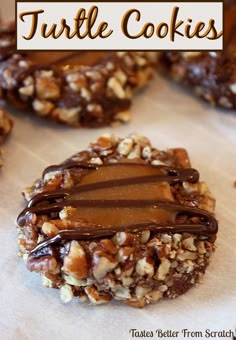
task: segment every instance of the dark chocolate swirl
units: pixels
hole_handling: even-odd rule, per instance
[[[165,166],[154,166],[143,163],[118,163],[98,165],[74,162],[69,162],[64,164],[48,168],[44,171],[43,176],[50,171],[69,169],[75,167],[90,170],[95,170],[101,167],[116,167],[120,165],[131,166],[135,166],[135,165],[159,169],[164,171],[164,173],[160,175],[138,176],[137,177],[117,179],[82,185],[74,188],[52,191],[45,191],[36,195],[28,202],[27,206],[19,215],[16,222],[21,226],[25,223],[28,214],[35,213],[40,215],[47,214],[51,212],[58,212],[66,206],[99,206],[99,201],[90,201],[64,200],[58,203],[42,204],[44,202],[60,199],[64,199],[75,193],[80,193],[105,188],[121,186],[125,186],[129,184],[150,183],[154,181],[157,182],[167,182],[171,184],[180,183],[186,181],[194,183],[197,182],[199,178],[199,174],[197,170],[190,168],[182,169],[184,168],[177,168]],[[107,201],[102,200],[102,205],[113,206],[116,204],[119,206],[125,206],[125,204],[130,205],[135,200],[129,201],[130,200],[117,201]],[[146,201],[137,200],[135,205],[138,206],[146,205]],[[148,202],[148,204],[155,204],[155,202]]]
[[[57,244],[62,241],[71,240],[88,240],[106,237],[112,237],[118,232],[125,231],[135,233],[146,230],[161,233],[165,232],[170,233],[180,233],[187,232],[205,236],[209,238],[216,234],[218,229],[218,225],[216,220],[213,215],[205,211],[195,207],[190,207],[167,200],[134,198],[130,199],[97,199],[95,193],[100,190],[104,190],[114,188],[118,193],[121,187],[127,187],[131,185],[143,185],[146,183],[166,182],[172,185],[186,181],[196,183],[199,178],[199,174],[196,169],[188,168],[177,168],[165,166],[154,166],[144,163],[119,163],[99,165],[81,163],[70,161],[57,166],[52,166],[46,169],[43,175],[50,171],[55,171],[76,168],[83,169],[87,171],[85,175],[106,167],[110,171],[116,167],[135,167],[143,167],[150,168],[151,172],[144,176],[136,176],[103,180],[91,183],[80,184],[75,187],[50,191],[45,191],[36,195],[28,202],[27,206],[19,215],[17,219],[18,225],[22,227],[27,221],[31,214],[42,215],[58,214],[64,207],[72,207],[78,209],[90,208],[98,210],[109,209],[147,209],[166,211],[171,215],[175,216],[174,221],[158,222],[152,219],[147,215],[144,220],[135,223],[124,225],[96,225],[92,222],[87,221],[80,226],[75,220],[76,227],[72,230],[65,230],[61,231],[54,237],[50,238],[36,246],[31,252],[31,256],[40,256],[43,250],[53,244]],[[79,195],[90,192],[94,193],[95,199],[81,199]],[[179,216],[183,216],[187,218],[187,222],[181,223],[176,222]],[[77,218],[79,221],[79,213]]]
[[[50,250],[45,249],[51,246],[59,244],[63,241],[75,240],[82,241],[104,238],[109,238],[114,236],[118,232],[125,232],[136,233],[148,230],[157,233],[181,233],[185,232],[210,237],[216,234],[218,230],[218,225],[214,216],[202,210],[196,208],[184,207],[180,205],[171,204],[172,209],[180,210],[189,217],[194,216],[199,218],[200,223],[196,224],[160,224],[150,221],[134,225],[109,227],[94,226],[84,227],[74,230],[70,230],[60,231],[57,235],[46,240],[40,243],[30,252],[30,256],[37,257],[50,254]],[[160,202],[156,202],[154,203],[163,205],[166,203]]]

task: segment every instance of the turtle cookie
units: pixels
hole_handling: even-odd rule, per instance
[[[27,201],[27,205],[17,218],[20,253],[26,263],[27,270],[41,274],[44,286],[59,289],[62,301],[68,302],[74,297],[78,297],[81,301],[88,300],[95,305],[115,300],[119,300],[130,306],[141,307],[158,301],[163,298],[174,298],[186,292],[200,280],[206,269],[213,249],[218,227],[214,214],[215,201],[206,184],[199,181],[199,172],[191,167],[187,152],[183,149],[177,148],[161,151],[153,147],[147,138],[135,134],[123,139],[107,135],[101,137],[84,151],[79,152],[59,165],[52,165],[44,170],[42,177],[24,191],[24,196]]]
[[[21,53],[16,51],[16,34],[14,24],[0,29],[0,90],[2,97],[20,108],[27,108],[40,116],[50,118],[58,122],[78,127],[81,126],[96,127],[117,122],[127,122],[130,117],[129,110],[133,93],[148,82],[153,74],[156,63],[157,54],[149,52],[83,52],[79,51],[73,52],[33,52]]]
[[[196,94],[211,104],[231,110],[236,110],[236,24],[236,3],[230,0],[227,7],[225,4],[224,15],[224,50],[221,52],[206,52],[202,51],[180,52],[164,52],[161,58],[161,62],[164,67],[164,72],[185,86],[194,90]]]

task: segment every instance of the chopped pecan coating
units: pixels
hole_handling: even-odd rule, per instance
[[[174,298],[185,292],[200,280],[209,262],[210,256],[214,249],[217,227],[213,214],[215,201],[204,182],[200,182],[196,170],[190,168],[190,162],[186,151],[180,148],[161,151],[153,147],[146,138],[136,135],[131,135],[123,139],[105,134],[89,145],[88,149],[76,154],[61,164],[46,168],[41,178],[24,191],[24,195],[28,203],[26,208],[18,217],[19,242],[21,255],[27,258],[27,266],[29,270],[40,272],[45,286],[60,289],[60,296],[64,302],[69,302],[76,295],[83,301],[86,297],[93,304],[106,303],[113,299],[122,301],[128,305],[141,308],[147,304],[154,303],[165,297]],[[135,150],[139,150],[138,157],[128,158]]]
[[[89,54],[80,52],[69,53],[57,52],[48,54],[44,52],[30,53],[17,53],[15,45],[15,31],[12,25],[7,28],[0,29],[0,92],[2,97],[12,102],[15,106],[29,108],[40,116],[50,118],[60,123],[78,127],[83,126],[97,127],[117,122],[127,122],[130,117],[129,109],[131,104],[132,96],[137,89],[145,85],[151,78],[157,62],[157,53],[145,52],[126,52]]]

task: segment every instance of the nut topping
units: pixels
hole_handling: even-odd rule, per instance
[[[69,253],[64,259],[64,261],[62,269],[66,274],[70,274],[76,278],[81,279],[86,278],[88,275],[88,265],[85,251],[77,241],[72,241],[71,244]]]

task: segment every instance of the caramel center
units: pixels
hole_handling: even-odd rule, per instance
[[[108,167],[104,166],[92,171],[87,175],[82,178],[80,183],[76,189],[67,196],[67,200],[72,201],[77,201],[77,206],[73,213],[68,217],[72,220],[77,220],[82,219],[97,225],[101,225],[105,227],[109,226],[128,225],[151,221],[158,223],[173,223],[175,218],[175,214],[167,209],[148,203],[152,201],[174,202],[169,183],[160,181],[161,176],[165,175],[164,169],[140,165],[124,165],[120,164]]]
[[[50,51],[51,52],[44,51],[40,52],[39,51],[35,52],[29,52],[28,55],[32,61],[36,64],[45,65],[53,65],[64,66],[71,65],[69,66],[82,65],[93,65],[98,62],[98,60],[104,56],[105,52],[86,52],[80,51],[70,52],[66,52],[60,51],[56,52]]]

